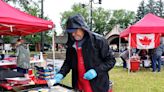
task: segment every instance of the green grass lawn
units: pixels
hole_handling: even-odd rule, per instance
[[[123,69],[122,67],[116,67],[114,68],[109,72],[110,76],[110,80],[114,81],[113,82],[113,91],[116,92],[164,92],[164,69],[162,66],[162,70],[159,74],[158,72],[156,73],[151,72],[151,70],[149,69],[142,69],[136,72],[132,72],[128,73],[128,71]],[[68,86],[71,86],[71,74],[68,74],[64,79],[62,82],[62,84],[64,84]]]
[[[114,83],[113,88],[114,92],[164,92],[164,72],[162,68],[162,72],[158,73],[159,72],[154,73],[149,69],[141,69],[141,70],[136,72],[132,72],[128,73],[127,70],[122,69],[122,67],[118,68],[119,67],[115,67],[114,69],[110,71],[110,78]]]

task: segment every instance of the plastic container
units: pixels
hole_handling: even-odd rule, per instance
[[[32,69],[29,69],[28,72],[29,78],[33,80],[35,77]]]
[[[130,63],[130,71],[133,71],[134,72],[139,70],[140,68],[140,62],[137,60],[131,60]]]
[[[50,66],[46,68],[42,67],[35,66],[37,71],[36,73],[36,77],[43,80],[46,80],[54,78],[54,74],[53,67],[50,67]]]

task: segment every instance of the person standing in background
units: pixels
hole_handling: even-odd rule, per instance
[[[30,52],[26,45],[24,43],[25,41],[21,39],[18,39],[16,43],[16,49],[17,63],[17,72],[24,73],[22,74],[27,74],[28,72],[29,67],[30,69]]]
[[[156,72],[156,68],[157,69],[159,69],[157,71],[160,72],[161,70],[161,57],[164,52],[164,44],[162,43],[161,42],[160,46],[155,49],[152,57],[152,68],[153,68],[152,72]]]

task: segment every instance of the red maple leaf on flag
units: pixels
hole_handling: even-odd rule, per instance
[[[145,35],[143,39],[139,39],[142,45],[149,45],[151,41],[152,40],[147,37]]]

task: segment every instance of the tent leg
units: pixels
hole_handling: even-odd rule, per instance
[[[131,45],[130,47],[131,41],[131,34],[129,34],[129,40],[128,38],[129,46],[129,55],[128,68],[128,73],[130,73],[131,63],[130,65],[130,61],[131,53],[130,55],[131,51]]]

